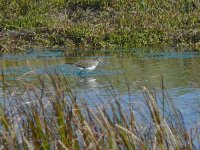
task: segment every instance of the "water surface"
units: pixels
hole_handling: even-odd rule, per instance
[[[27,82],[32,82],[36,79],[30,74],[37,74],[46,78],[45,74],[47,73],[54,75],[61,75],[66,77],[71,88],[79,97],[84,98],[89,104],[102,105],[107,102],[108,96],[108,90],[111,90],[120,97],[123,102],[130,102],[134,104],[134,108],[145,112],[145,107],[143,103],[143,98],[140,87],[143,85],[147,85],[154,88],[157,93],[161,95],[162,78],[164,82],[164,87],[171,98],[174,102],[176,107],[182,112],[185,122],[188,127],[195,126],[200,123],[198,111],[199,113],[200,83],[200,53],[196,52],[142,52],[138,50],[117,50],[110,52],[106,50],[102,51],[97,54],[89,54],[76,53],[60,49],[44,49],[40,50],[30,50],[26,55],[4,55],[0,61],[5,75],[5,81],[14,87],[18,87],[15,83],[16,80],[21,81],[23,76]],[[89,72],[85,72],[81,75],[78,74],[82,71],[70,64],[71,63],[87,59],[91,59],[100,54],[104,59],[104,63],[99,64],[95,70]],[[3,95],[2,88],[2,79],[1,81],[1,87],[0,94]],[[124,105],[124,109],[126,109],[126,105]],[[3,101],[2,96],[0,101]]]

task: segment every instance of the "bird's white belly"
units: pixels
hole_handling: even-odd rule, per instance
[[[92,66],[84,69],[91,70],[92,70],[96,68],[95,64],[94,66]]]

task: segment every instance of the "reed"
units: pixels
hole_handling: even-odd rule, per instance
[[[107,94],[105,101],[102,105],[95,104],[91,107],[87,100],[79,97],[77,92],[76,95],[68,84],[67,78],[55,71],[54,75],[47,72],[45,76],[32,74],[36,79],[32,82],[25,81],[25,76],[15,81],[17,84],[17,88],[9,87],[5,80],[1,80],[7,85],[4,91],[6,104],[2,105],[3,112],[0,117],[0,124],[1,128],[0,137],[0,144],[2,149],[85,149],[140,149],[144,150],[151,149],[194,149],[199,145],[194,141],[199,139],[199,131],[192,128],[190,133],[185,127],[181,114],[175,107],[172,101],[162,85],[162,97],[157,96],[157,92],[144,84],[139,84],[143,98],[144,106],[146,110],[146,115],[142,112],[138,112],[134,109],[131,97],[126,103],[112,87],[104,89]],[[162,101],[164,106],[159,107],[158,101]],[[130,90],[129,86],[126,87]]]

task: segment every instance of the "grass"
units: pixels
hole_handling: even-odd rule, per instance
[[[196,149],[199,145],[194,141],[199,139],[199,134],[198,129],[186,129],[181,113],[175,106],[166,91],[162,81],[161,83],[162,95],[158,97],[156,90],[150,88],[145,84],[139,84],[143,98],[145,110],[146,114],[134,109],[134,100],[130,98],[129,101],[124,101],[115,91],[112,86],[108,87],[104,86],[105,93],[107,93],[106,98],[103,100],[96,95],[100,102],[102,101],[102,106],[96,103],[91,107],[87,99],[80,98],[78,94],[73,92],[68,83],[68,78],[56,73],[53,75],[47,72],[45,76],[34,74],[35,80],[31,82],[24,80],[24,76],[15,80],[14,88],[6,82],[2,67],[1,82],[3,85],[3,90],[5,105],[2,105],[2,111],[0,119],[0,124],[1,128],[0,135],[0,144],[2,149],[86,149],[140,149],[144,150],[151,149],[175,149],[179,150],[186,149]],[[157,104],[161,101],[162,107]],[[126,80],[129,91],[128,82]],[[108,80],[110,84],[112,83]]]
[[[177,2],[169,0],[161,1],[137,0],[74,0],[54,0],[48,1],[24,0],[14,1],[0,0],[0,43],[1,51],[17,53],[22,52],[29,48],[36,47],[64,47],[84,49],[124,48],[141,47],[152,47],[175,46],[190,47],[199,48],[199,25],[200,5],[198,1],[186,0],[182,0]]]

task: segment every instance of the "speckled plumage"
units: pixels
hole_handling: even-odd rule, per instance
[[[86,60],[80,61],[74,64],[75,66],[81,69],[92,70],[96,68],[98,64],[98,63],[103,61],[103,58],[101,57],[97,57],[96,59],[92,60]]]

